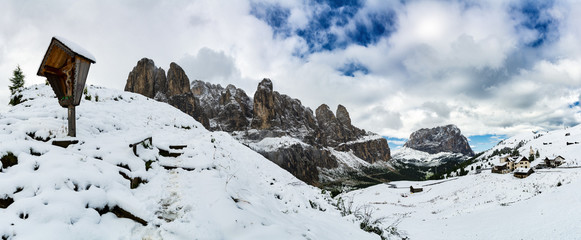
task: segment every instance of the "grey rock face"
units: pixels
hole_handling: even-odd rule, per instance
[[[430,129],[421,129],[411,134],[409,140],[403,146],[433,154],[443,152],[461,153],[465,155],[472,156],[475,154],[470,147],[469,143],[465,136],[462,135],[460,129],[454,125],[449,125],[445,126],[441,126]]]

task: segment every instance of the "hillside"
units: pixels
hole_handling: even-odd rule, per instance
[[[364,212],[376,227],[384,229],[384,237],[408,237],[412,239],[575,239],[581,236],[581,231],[577,224],[581,221],[581,198],[577,192],[581,185],[581,168],[577,168],[581,147],[573,142],[581,138],[581,125],[571,128],[548,132],[524,134],[505,140],[476,158],[474,163],[465,168],[469,172],[467,176],[421,182],[401,181],[381,184],[337,196],[340,202],[345,202],[342,212]],[[499,161],[499,155],[494,154],[505,148],[528,157],[531,147],[535,153],[537,149],[540,155],[531,165],[539,165],[545,157],[563,156],[566,160],[565,165],[552,169],[538,169],[527,178],[519,179],[510,174],[493,174],[488,167]],[[411,193],[410,186],[423,187],[423,192]],[[483,168],[482,172],[477,174],[475,168]]]
[[[563,156],[566,161],[564,166],[578,166],[581,162],[581,145],[578,143],[581,142],[581,124],[574,127],[552,131],[542,131],[534,133],[532,132],[518,135],[502,141],[491,149],[485,152],[477,158],[477,162],[470,167],[471,170],[473,166],[480,166],[484,168],[491,167],[494,163],[498,163],[500,156],[507,154],[500,154],[503,152],[514,151],[515,148],[521,156],[529,157],[531,148],[535,154],[539,151],[539,157],[535,157],[535,159],[531,164],[532,167],[542,163],[546,157],[553,158],[557,156]]]
[[[189,116],[168,105],[136,94],[90,86],[87,96],[77,108],[77,143],[64,148],[52,145],[53,141],[66,139],[66,110],[59,106],[49,86],[38,85],[30,87],[23,92],[25,102],[9,109],[0,115],[0,154],[3,163],[0,176],[0,236],[4,239],[344,239],[377,239],[378,236],[360,230],[358,224],[341,216],[334,206],[329,203],[332,199],[317,188],[307,185],[262,156],[244,146],[224,132],[210,132]],[[145,141],[136,145],[135,152],[129,145],[152,137],[152,142]],[[180,156],[168,157],[173,153]]]

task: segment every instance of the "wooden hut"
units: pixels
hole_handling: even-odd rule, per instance
[[[87,51],[80,47],[76,44],[59,37],[53,37],[36,75],[46,77],[56,95],[61,106],[68,109],[69,113],[69,136],[76,137],[75,116],[75,106],[79,106],[84,88],[89,69],[91,63],[96,63],[95,58]]]
[[[422,192],[423,190],[424,189],[420,186],[410,186],[410,192],[413,193]]]
[[[514,176],[518,178],[525,178],[532,174],[534,172],[532,168],[516,168],[514,172]]]

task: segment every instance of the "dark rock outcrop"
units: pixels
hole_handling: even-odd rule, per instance
[[[470,147],[469,143],[465,136],[462,135],[460,129],[454,125],[449,125],[445,126],[441,126],[430,129],[421,129],[411,134],[409,140],[403,146],[433,154],[443,152],[461,153],[465,155],[472,156],[475,154]]]

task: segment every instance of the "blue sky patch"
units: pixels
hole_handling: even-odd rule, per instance
[[[485,151],[493,147],[497,144],[502,140],[509,138],[505,135],[488,134],[484,135],[475,135],[468,137],[469,143],[472,149],[475,153],[479,153],[480,152]]]
[[[296,26],[289,26],[288,21],[290,14],[290,10],[280,6],[279,4],[259,3],[252,3],[251,6],[250,14],[263,21],[272,27],[275,36],[285,38],[294,35],[298,36],[304,39],[308,47],[308,52],[312,53],[324,51],[332,51],[336,49],[343,49],[352,44],[364,46],[377,43],[382,38],[388,36],[396,30],[396,13],[393,11],[382,11],[372,12],[362,17],[357,15],[363,5],[362,1],[352,0],[345,0],[341,1],[333,0],[315,0],[309,8],[313,11],[307,25],[302,28],[296,28]]]
[[[366,67],[362,64],[356,61],[351,61],[342,66],[342,67],[336,70],[340,71],[344,76],[354,77],[356,72],[359,72],[365,75],[369,73],[369,71],[367,67]]]
[[[407,140],[408,139],[402,138],[388,137],[384,136],[384,137],[387,141],[390,149],[391,151],[396,150],[400,148],[404,145]]]
[[[396,30],[395,27],[396,16],[395,12],[390,11],[388,12],[381,12],[368,14],[367,17],[368,22],[356,21],[354,30],[347,31],[347,35],[352,42],[359,45],[366,46],[377,43],[381,38],[389,35]]]
[[[282,7],[277,4],[268,4],[251,2],[251,7],[250,14],[263,21],[272,27],[275,36],[289,37],[291,34],[291,30],[288,25],[288,19],[290,15],[290,10]]]
[[[558,21],[550,16],[551,15],[547,12],[553,5],[553,1],[526,1],[520,6],[516,7],[515,11],[517,11],[524,16],[524,20],[520,26],[533,30],[536,30],[538,34],[535,39],[527,43],[527,46],[535,48],[539,47],[547,43],[556,41],[558,38]]]

